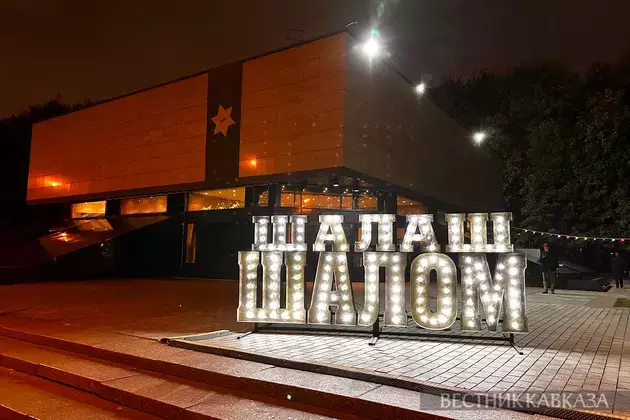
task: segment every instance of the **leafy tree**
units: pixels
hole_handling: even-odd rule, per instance
[[[617,64],[595,64],[584,76],[550,65],[517,68],[505,74],[493,74],[483,71],[466,80],[447,79],[431,90],[435,102],[469,130],[483,128],[491,133],[487,145],[504,160],[504,194],[506,205],[515,215],[515,225],[538,230],[593,236],[630,236],[630,58]]]

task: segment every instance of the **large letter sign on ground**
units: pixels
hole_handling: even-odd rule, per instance
[[[502,212],[500,213],[491,213],[490,216],[493,226],[494,244],[487,244],[487,227],[488,215],[485,213],[474,213],[468,214],[468,220],[470,224],[470,228],[471,244],[464,244],[464,222],[466,218],[465,214],[458,213],[446,214],[445,218],[448,228],[448,239],[449,243],[446,247],[446,252],[513,252],[513,246],[510,240],[510,222],[512,217],[511,213]]]
[[[297,215],[290,216],[282,215],[275,215],[271,217],[272,226],[269,226],[269,216],[253,216],[254,230],[254,242],[252,246],[252,250],[257,251],[307,251],[306,241],[305,227],[307,220],[307,216]],[[291,220],[291,231],[292,243],[287,243],[287,222]],[[273,240],[270,245],[267,238],[273,231]],[[271,233],[269,229],[273,229]]]
[[[407,225],[401,246],[400,247],[400,251],[405,252],[413,252],[413,243],[419,243],[424,251],[438,251],[438,245],[432,225],[433,215],[425,214],[420,215],[407,215]]]
[[[320,225],[312,249],[319,254],[310,307],[306,313],[304,268],[306,261],[306,235],[307,215],[254,216],[254,241],[251,251],[239,252],[239,303],[237,320],[243,322],[332,324],[344,325],[349,326],[369,326],[377,322],[380,310],[380,268],[385,267],[384,325],[403,328],[408,326],[408,310],[415,324],[427,329],[440,330],[451,327],[458,317],[457,268],[450,256],[441,253],[432,225],[433,216],[425,214],[408,215],[404,237],[397,253],[393,240],[395,214],[360,214],[361,239],[354,244],[354,252],[362,252],[364,271],[364,301],[358,316],[355,308],[347,256],[349,249],[343,225],[343,215],[323,215],[319,217]],[[528,332],[528,324],[525,309],[525,277],[526,259],[523,254],[513,252],[510,236],[511,213],[497,213],[445,214],[448,231],[448,243],[445,247],[446,252],[458,253],[462,289],[461,330],[481,331],[483,318],[489,331],[497,331],[502,319],[501,330],[508,333]],[[423,252],[414,258],[409,271],[410,297],[406,298],[405,273],[408,253],[413,252],[416,242]],[[286,265],[286,306],[281,303],[282,265]],[[499,254],[493,276],[486,258],[487,252]],[[377,246],[372,245],[372,225],[378,224]],[[493,243],[488,243],[487,224],[492,223]],[[470,225],[470,244],[465,241],[465,221]],[[257,302],[257,289],[262,284],[262,302]],[[436,310],[431,309],[431,295],[436,296]],[[262,282],[258,280],[259,264],[262,265]],[[431,284],[431,277],[437,278],[437,286]],[[287,224],[292,224],[289,236]]]
[[[456,320],[457,285],[456,280],[456,268],[454,262],[446,254],[428,253],[417,256],[411,264],[411,285],[412,315],[415,322],[422,327],[429,329],[445,329],[451,326]],[[435,270],[437,278],[437,309],[435,313],[431,312],[429,302],[429,277],[432,270]]]
[[[362,214],[358,216],[361,223],[361,241],[355,243],[354,250],[358,252],[367,251],[371,245],[372,225],[374,222],[378,223],[378,230],[377,251],[395,251],[395,246],[393,243],[393,224],[395,221],[395,216],[387,214],[381,215],[376,215]]]
[[[316,276],[313,288],[313,294],[309,311],[309,323],[314,324],[331,324],[331,319],[330,306],[334,305],[338,308],[336,314],[335,323],[341,325],[356,325],[356,315],[347,263],[346,252],[320,252]]]
[[[463,296],[464,301],[462,317],[462,329],[473,331],[481,330],[481,317],[479,311],[479,301],[481,301],[486,318],[486,323],[489,331],[496,331],[500,314],[503,306],[505,310],[503,332],[520,332],[527,329],[527,319],[524,313],[525,305],[524,277],[525,263],[525,254],[512,253],[502,254],[498,257],[493,283],[487,261],[484,255],[480,254],[467,253],[461,255],[459,262],[462,274]]]
[[[304,308],[304,265],[306,256],[306,252],[287,252],[286,309],[280,308],[281,267],[283,263],[283,253],[278,251],[263,252],[262,266],[263,270],[263,298],[262,307],[258,308],[256,304],[257,288],[257,273],[259,261],[259,253],[253,251],[239,252],[240,279],[239,302],[237,320],[243,322],[261,322],[306,323],[306,312]]]
[[[341,215],[324,215],[319,217],[320,225],[313,247],[313,251],[326,251],[326,242],[333,242],[333,251],[348,251],[348,245],[343,226],[344,217]]]
[[[404,273],[406,265],[406,257],[404,253],[392,252],[364,252],[365,280],[364,306],[359,315],[359,325],[369,326],[375,323],[378,316],[380,300],[379,291],[379,267],[385,267],[386,287],[384,323],[387,326],[407,326],[407,316],[405,308],[405,290]]]

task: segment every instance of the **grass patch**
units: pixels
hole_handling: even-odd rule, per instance
[[[630,299],[622,298],[618,298],[615,303],[614,306],[615,307],[621,307],[630,308]]]

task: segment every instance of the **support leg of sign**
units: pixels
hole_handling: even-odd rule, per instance
[[[372,326],[372,336],[368,344],[372,346],[376,345],[380,335],[380,323],[378,317],[376,321]]]
[[[252,330],[245,333],[241,335],[237,336],[237,339],[241,339],[244,338],[249,335],[253,333],[257,332],[258,328],[258,323],[254,323],[253,329]]]
[[[515,337],[513,333],[510,333],[508,339],[508,341],[513,348],[519,355],[523,355],[524,354],[522,350],[515,344]]]

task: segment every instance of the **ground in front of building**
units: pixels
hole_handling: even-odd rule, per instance
[[[629,308],[615,306],[616,300],[630,298],[630,288],[603,293],[558,290],[555,295],[541,295],[541,289],[528,288],[527,310],[531,332],[517,336],[516,344],[525,351],[522,356],[505,343],[463,338],[445,341],[438,336],[411,340],[382,336],[376,346],[368,346],[366,336],[254,333],[240,340],[234,334],[203,341],[203,345],[250,355],[278,358],[290,363],[302,362],[449,389],[459,389],[494,394],[602,392],[607,396],[607,406],[597,407],[599,412],[619,415],[630,414],[630,334],[628,330]],[[236,324],[237,285],[235,281],[189,280],[178,279],[160,280],[109,279],[100,281],[68,282],[3,286],[0,296],[0,328],[47,336],[104,349],[134,353],[132,343],[155,343],[156,339],[203,333],[219,330],[246,331],[247,324]],[[376,400],[396,399],[387,395],[388,387],[381,385],[378,393],[374,388],[364,389],[352,397]],[[218,356],[161,346],[150,351],[176,351],[202,365],[204,360]],[[265,379],[282,383],[283,379],[271,370]],[[357,286],[356,301],[360,302],[361,291]],[[463,414],[449,411],[448,418]]]

